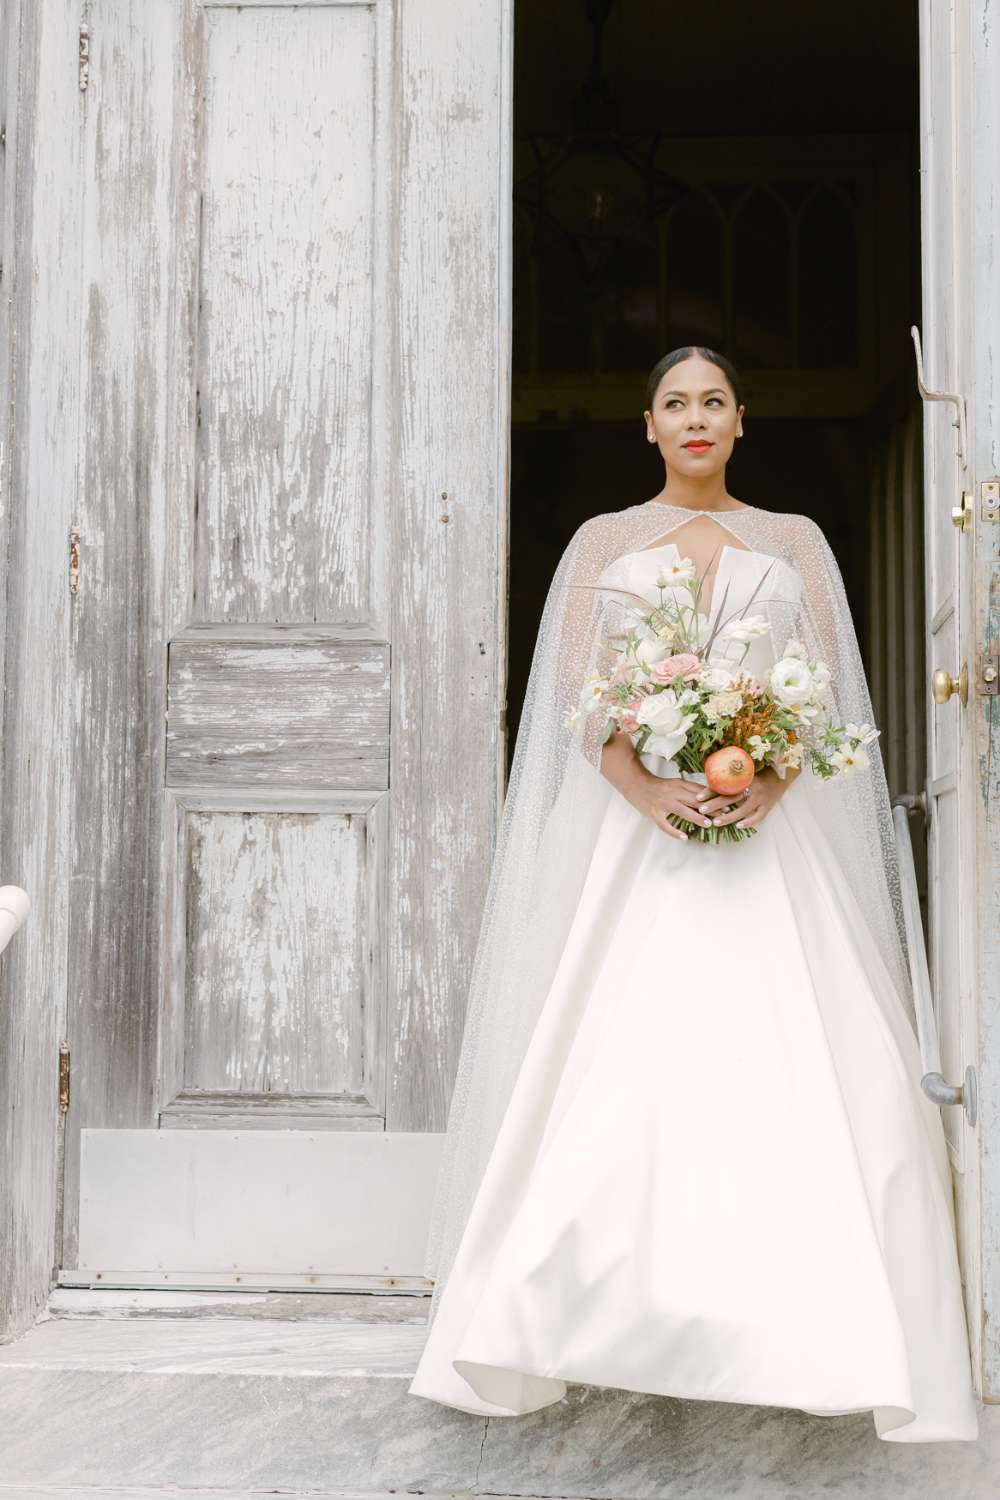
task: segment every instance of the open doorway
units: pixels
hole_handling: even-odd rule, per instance
[[[548,0],[516,7],[514,107],[514,312],[508,753],[512,752],[539,617],[555,564],[574,530],[588,515],[647,500],[663,485],[662,461],[646,442],[642,418],[646,374],[663,352],[685,343],[703,343],[728,354],[742,374],[747,395],[744,432],[726,474],[729,491],[751,505],[809,514],[824,529],[842,569],[864,655],[891,793],[921,789],[925,762],[921,419],[909,327],[920,320],[918,11],[912,0],[872,8],[856,0],[806,13],[786,0],[763,10],[723,0],[709,14],[652,9],[637,0]]]

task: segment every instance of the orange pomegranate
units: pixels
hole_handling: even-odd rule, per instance
[[[717,794],[730,795],[741,792],[751,783],[755,773],[753,758],[739,746],[728,745],[715,750],[705,759],[703,767],[708,788]]]

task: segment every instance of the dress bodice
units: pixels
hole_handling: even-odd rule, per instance
[[[716,640],[711,648],[710,661],[740,663],[744,673],[758,675],[782,653],[785,644],[784,633],[804,585],[799,572],[786,561],[769,554],[727,544],[722,547],[705,614],[713,624],[725,599],[725,621],[745,610],[748,616],[763,615],[772,622],[772,632],[751,641],[744,657],[744,643]],[[628,589],[657,604],[660,596],[655,582],[665,564],[684,555],[675,543],[669,542],[624,554],[611,563],[601,575],[601,582]],[[754,597],[754,591],[763,578],[762,587]],[[774,608],[780,602],[784,609]]]

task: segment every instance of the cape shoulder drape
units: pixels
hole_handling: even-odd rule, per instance
[[[868,686],[840,569],[822,531],[811,518],[750,507],[711,513],[651,501],[589,518],[576,530],[558,565],[545,601],[532,662],[470,981],[464,1029],[429,1228],[424,1273],[435,1281],[428,1319],[432,1319],[570,925],[608,799],[621,795],[600,773],[602,714],[582,715],[572,730],[563,723],[566,707],[578,701],[585,679],[609,665],[610,639],[621,627],[629,602],[599,584],[616,559],[661,542],[696,516],[710,515],[733,544],[775,559],[781,572],[779,593],[750,611],[767,615],[776,657],[792,636],[832,670],[827,698],[833,723],[875,724]],[[824,782],[805,765],[785,798],[807,798],[818,836],[827,839],[909,1021],[915,1030],[890,801],[877,739],[869,744],[870,766],[861,773]],[[739,854],[739,845],[710,851],[723,858]]]

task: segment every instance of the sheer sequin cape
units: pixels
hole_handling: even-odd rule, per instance
[[[600,773],[600,713],[582,716],[572,731],[562,722],[566,707],[577,700],[585,678],[608,663],[609,639],[620,629],[627,604],[618,595],[592,587],[615,558],[669,539],[671,532],[698,515],[710,515],[739,546],[785,560],[801,577],[802,591],[766,605],[777,655],[792,636],[831,668],[832,682],[826,697],[835,723],[875,724],[869,691],[841,573],[824,533],[810,517],[749,507],[709,513],[651,501],[589,518],[574,533],[556,569],[541,616],[470,980],[463,1035],[431,1215],[424,1270],[435,1282],[429,1315],[433,1319],[510,1095],[568,932],[608,799],[620,795]],[[915,1026],[907,963],[895,839],[879,740],[869,743],[870,766],[861,773],[824,782],[805,765],[798,780],[867,921],[911,1026]]]

